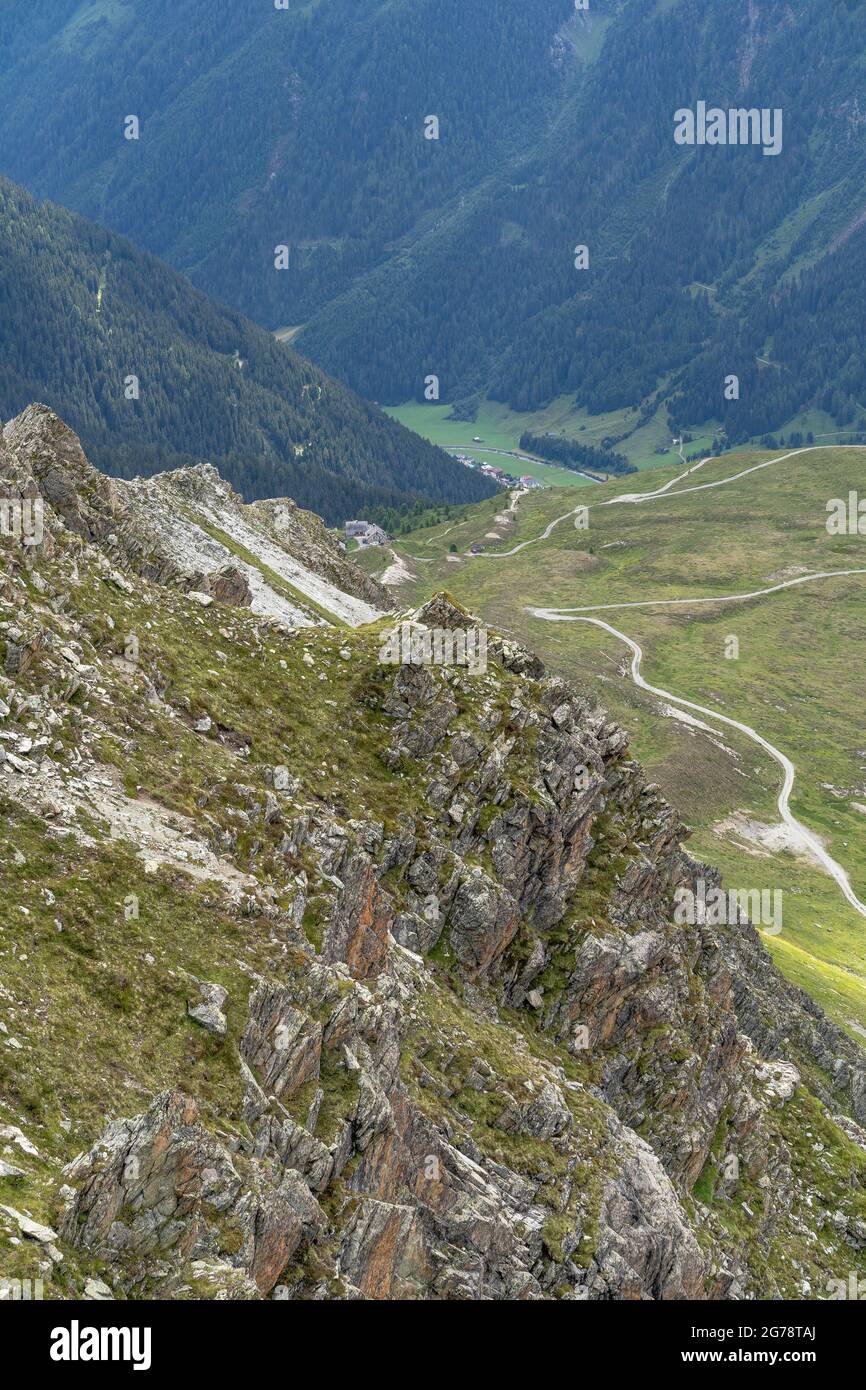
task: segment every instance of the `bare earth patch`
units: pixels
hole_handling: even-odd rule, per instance
[[[408,566],[404,557],[392,550],[392,562],[380,576],[379,582],[388,586],[395,586],[413,582],[416,578]]]
[[[753,819],[743,812],[737,812],[713,826],[713,832],[726,838],[733,838],[748,854],[768,856],[783,852],[790,852],[800,859],[811,864],[820,863],[814,855],[806,849],[784,823],[766,824]]]

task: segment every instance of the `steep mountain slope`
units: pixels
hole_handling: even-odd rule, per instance
[[[863,916],[817,856],[791,835],[777,804],[785,776],[778,762],[737,729],[638,688],[633,682],[629,638],[643,649],[642,677],[651,684],[746,725],[791,759],[796,769],[790,809],[849,874],[858,898],[866,904],[866,755],[863,744],[863,681],[851,654],[865,637],[866,555],[855,526],[841,534],[828,532],[828,499],[846,499],[866,478],[866,448],[835,447],[777,451],[736,451],[684,469],[681,464],[579,493],[587,525],[574,526],[575,494],[562,489],[525,496],[507,512],[496,499],[462,511],[459,529],[449,522],[396,541],[394,555],[364,557],[373,574],[390,567],[401,605],[421,603],[444,585],[471,610],[483,612],[601,700],[630,731],[637,757],[691,826],[697,855],[724,868],[726,880],[784,893],[784,930],[767,942],[776,962],[855,1037],[866,1038],[866,946]]]
[[[122,239],[52,205],[36,203],[26,192],[0,177],[0,413],[17,413],[36,395],[67,415],[96,459],[113,473],[126,476],[204,459],[215,464],[249,498],[290,494],[303,506],[312,506],[332,524],[368,507],[401,505],[422,497],[461,502],[489,494],[492,486],[391,420],[248,321],[195,291],[183,277]]]
[[[200,465],[142,480],[106,480],[92,469],[75,435],[50,409],[37,404],[9,423],[4,432],[6,447],[22,463],[69,530],[97,542],[139,575],[197,595],[200,602],[220,600],[302,627],[329,621],[354,626],[376,620],[392,603],[385,589],[363,574],[333,540],[318,516],[299,510],[290,498],[244,504],[211,465]]]
[[[6,63],[0,82],[0,166],[40,192],[116,228],[188,272],[197,284],[273,327],[298,322],[391,250],[396,239],[458,192],[467,192],[494,162],[539,131],[552,99],[547,53],[551,35],[573,11],[573,0],[537,0],[531,7],[488,0],[441,0],[432,8],[422,0],[334,0],[326,6],[295,2],[281,12],[259,0],[236,0],[229,12],[202,18],[197,0],[153,0],[147,6],[62,0],[50,17],[33,17],[26,6],[12,3],[0,25]],[[272,259],[277,242],[292,248],[289,272],[275,276]],[[123,117],[137,113],[142,127],[140,142],[123,140]],[[441,140],[424,140],[425,117],[439,113]]]
[[[446,402],[483,392],[524,411],[565,393],[593,411],[632,406],[652,414],[662,393],[677,426],[721,421],[733,441],[778,428],[804,409],[826,409],[842,426],[858,422],[866,394],[861,333],[844,291],[859,280],[866,173],[862,133],[863,0],[829,6],[817,0],[674,0],[598,0],[578,14],[570,0],[484,0],[476,6],[347,0],[274,14],[250,0],[213,24],[190,24],[189,3],[98,7],[66,0],[58,27],[15,2],[5,20],[9,64],[0,86],[0,161],[23,181],[122,228],[270,327],[306,324],[296,345],[363,394],[391,403],[422,398],[426,376],[436,373]],[[781,152],[768,158],[759,147],[683,146],[674,142],[674,112],[698,104],[782,112]],[[123,141],[121,108],[144,118],[141,141]],[[273,273],[273,246],[291,245],[291,271]],[[740,400],[726,402],[723,383],[730,373],[741,377]],[[589,270],[574,269],[576,245],[590,247]],[[439,115],[440,139],[424,140],[424,121]]]
[[[740,380],[740,398],[736,401],[716,400],[715,411],[731,443],[772,432],[780,423],[792,419],[804,406],[816,408],[861,435],[866,434],[866,356],[863,349],[863,324],[866,319],[866,294],[862,272],[866,243],[861,210],[831,243],[833,250],[808,271],[793,274],[774,292],[754,303],[743,322],[733,317],[721,326],[714,344],[682,373],[671,407],[681,422],[701,419],[718,393],[718,383],[733,371]]]
[[[391,401],[418,395],[417,363],[435,361],[447,400],[481,389],[519,409],[535,408],[565,392],[593,411],[654,403],[656,390],[677,390],[672,375],[694,364],[686,423],[724,417],[738,440],[747,421],[776,427],[787,419],[792,402],[775,400],[776,372],[757,373],[754,353],[777,357],[770,325],[774,294],[790,271],[807,268],[832,249],[839,282],[852,278],[857,249],[846,239],[866,203],[866,161],[860,136],[864,5],[705,3],[701,0],[652,7],[634,0],[613,18],[596,61],[572,87],[558,118],[520,166],[491,179],[442,231],[423,229],[399,264],[382,267],[315,319],[300,339],[306,351],[346,379]],[[782,153],[767,158],[758,147],[676,145],[673,114],[702,100],[712,107],[782,110]],[[781,357],[782,370],[791,375],[794,409],[820,401],[825,391],[841,389],[840,411],[851,408],[849,382],[836,383],[834,357],[821,358],[792,337]],[[737,426],[739,402],[724,407],[724,375],[742,369],[743,423]],[[825,303],[821,339],[831,340],[846,320]],[[748,346],[747,363],[720,350],[740,332]],[[574,269],[575,245],[589,247],[589,270]],[[434,330],[456,316],[462,332],[449,337]],[[360,360],[357,341],[362,337],[379,348]]]
[[[672,891],[715,876],[681,850],[682,823],[629,757],[627,736],[523,648],[490,633],[487,666],[389,664],[382,650],[390,622],[341,631],[248,610],[223,591],[209,607],[158,570],[146,545],[148,499],[90,470],[73,435],[38,407],[6,429],[0,466],[5,496],[44,501],[44,537],[36,547],[5,538],[0,549],[0,795],[4,826],[0,867],[0,1137],[0,1275],[43,1274],[46,1296],[406,1299],[825,1298],[866,1267],[866,1072],[862,1051],[776,973],[750,924],[673,926]],[[210,498],[221,485],[211,476],[158,481],[167,535],[176,534],[189,492]],[[409,620],[416,637],[463,628],[474,621],[443,594]],[[137,517],[137,529],[122,525],[124,501]]]

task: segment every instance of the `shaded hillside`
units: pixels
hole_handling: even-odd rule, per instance
[[[818,298],[816,261],[843,240],[866,206],[866,157],[862,144],[861,76],[866,6],[860,3],[829,7],[805,0],[793,5],[707,4],[702,0],[683,0],[674,6],[625,5],[607,30],[595,63],[572,74],[557,120],[523,160],[497,173],[436,228],[419,228],[408,253],[374,270],[351,292],[316,317],[299,340],[306,351],[359,388],[396,401],[419,394],[417,362],[436,360],[447,400],[480,390],[520,410],[537,408],[563,393],[595,412],[648,402],[681,369],[690,368],[689,422],[719,417],[723,409],[724,361],[730,340],[742,337],[752,355],[767,349],[768,305],[792,269],[802,271],[805,298]],[[682,147],[673,142],[673,112],[702,100],[724,107],[781,108],[784,138],[780,155],[766,158],[758,147]],[[850,409],[850,382],[836,377],[838,353],[806,357],[802,350],[790,388],[781,400],[771,379],[752,377],[755,390],[742,417],[775,426],[830,392],[841,415]],[[832,309],[819,328],[828,341],[843,322]],[[589,247],[589,269],[575,270],[574,247]],[[851,276],[856,260],[846,246],[841,254]],[[360,341],[375,345],[360,357]]]
[[[459,503],[489,495],[491,485],[359,398],[253,324],[195,290],[182,276],[124,239],[51,204],[40,204],[24,191],[0,177],[0,415],[13,416],[35,397],[45,401],[69,419],[99,464],[122,477],[148,473],[205,459],[216,464],[247,499],[289,495],[334,523],[367,507],[398,506],[423,498]]]
[[[230,8],[203,18],[199,0],[150,0],[147,5],[62,0],[45,16],[14,0],[0,24],[7,64],[0,81],[0,167],[38,191],[118,229],[184,270],[202,287],[271,327],[298,323],[392,249],[396,240],[457,192],[468,192],[494,162],[536,134],[556,97],[548,61],[551,35],[573,12],[573,0],[536,0],[529,6],[490,0],[440,0],[432,7],[424,0],[332,0],[326,5],[296,3],[277,13],[270,0],[235,0]],[[273,247],[288,242],[293,250],[287,274],[273,274]],[[141,141],[123,140],[123,117],[130,112],[141,118]],[[440,140],[424,139],[425,116],[440,118]]]
[[[27,184],[122,229],[270,327],[304,324],[297,346],[365,396],[391,403],[423,396],[425,377],[435,371],[446,402],[484,393],[526,411],[565,393],[594,413],[684,395],[673,408],[677,425],[724,418],[731,439],[778,428],[800,409],[819,405],[847,425],[862,393],[851,358],[864,358],[862,334],[839,303],[822,309],[819,352],[790,346],[783,389],[754,359],[774,353],[773,302],[792,273],[802,272],[805,303],[822,298],[820,259],[840,244],[845,279],[858,265],[847,239],[866,205],[862,86],[866,3],[813,0],[686,0],[648,5],[644,0],[594,0],[587,13],[575,13],[571,0],[482,0],[478,3],[348,0],[281,11],[243,0],[217,22],[192,22],[192,0],[138,6],[59,0],[60,23],[14,0],[1,21],[8,68],[0,81],[0,162]],[[760,148],[679,146],[674,141],[674,111],[698,103],[783,112],[782,152],[768,159]],[[123,141],[122,118],[130,110],[142,116],[141,140]],[[724,377],[736,370],[744,385],[735,408],[724,401]],[[273,272],[274,245],[290,246],[290,270]],[[574,247],[589,246],[589,270],[575,271]],[[439,140],[424,140],[424,121],[439,116]]]

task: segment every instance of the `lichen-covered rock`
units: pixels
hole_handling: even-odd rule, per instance
[[[381,627],[339,632],[266,585],[274,562],[346,586],[348,625],[378,616],[373,595],[314,522],[279,502],[245,507],[209,465],[129,483],[96,475],[67,428],[41,406],[7,428],[0,467],[17,489],[45,487],[48,543],[28,557],[21,546],[0,546],[0,807],[4,820],[0,880],[14,916],[0,987],[0,1022],[11,1085],[0,1087],[0,1130],[15,1197],[1,1213],[3,1259],[21,1258],[14,1240],[42,1243],[64,1296],[79,1296],[88,1279],[127,1298],[547,1300],[819,1297],[854,1270],[866,1277],[866,1070],[863,1051],[777,971],[753,927],[675,923],[674,891],[719,879],[684,852],[685,827],[629,756],[627,735],[517,643],[490,633],[487,670],[383,663]],[[406,621],[450,631],[479,621],[441,594]]]
[[[706,1261],[668,1177],[650,1146],[633,1134],[620,1133],[625,1157],[619,1172],[605,1187],[599,1219],[600,1233],[587,1286],[593,1294],[618,1299],[700,1299],[706,1297]]]
[[[322,1043],[322,1025],[294,1007],[286,989],[262,984],[253,996],[249,1018],[241,1045],[241,1055],[267,1091],[279,1097],[290,1098],[310,1080],[318,1077]]]
[[[420,1218],[415,1208],[365,1198],[358,1205],[344,1234],[339,1257],[338,1273],[363,1297],[374,1299],[403,1299],[423,1297],[429,1273]]]
[[[223,1009],[227,996],[227,991],[222,987],[209,982],[198,982],[201,1002],[187,1006],[189,1015],[209,1032],[217,1036],[223,1036],[227,1028],[227,1022]]]
[[[201,1125],[195,1102],[178,1091],[159,1095],[145,1115],[112,1123],[95,1147],[68,1166],[65,1178],[77,1188],[65,1220],[63,1235],[72,1244],[122,1268],[131,1288],[141,1283],[168,1293],[178,1290],[186,1277],[215,1279],[218,1266],[237,1272],[225,1296],[249,1297],[251,1285],[261,1294],[268,1294],[298,1248],[321,1233],[327,1223],[314,1197],[298,1175],[289,1170],[278,1188],[271,1185],[258,1170],[246,1163],[243,1178],[225,1145]]]
[[[344,960],[354,977],[362,979],[379,973],[385,965],[390,928],[394,918],[393,906],[382,891],[371,858],[359,851],[341,867],[341,889],[325,934],[324,957],[330,961]]]
[[[185,1255],[194,1253],[201,1237],[202,1204],[226,1212],[241,1191],[241,1180],[227,1151],[199,1124],[196,1102],[176,1091],[158,1097],[146,1113],[134,1120],[113,1121],[94,1148],[74,1161],[65,1172],[70,1181],[81,1184],[63,1230],[69,1240],[95,1252],[115,1251],[143,1255],[180,1245]]]
[[[229,563],[205,576],[197,586],[206,594],[221,603],[244,607],[248,607],[252,602],[252,592],[246,575],[236,565]]]

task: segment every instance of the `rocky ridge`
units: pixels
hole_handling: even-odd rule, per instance
[[[211,465],[204,464],[131,481],[106,477],[90,465],[75,434],[46,406],[32,405],[4,428],[0,473],[6,481],[6,495],[40,495],[48,505],[51,520],[100,547],[119,568],[160,584],[208,594],[300,627],[334,618],[350,625],[372,621],[391,605],[384,590],[359,570],[333,540],[320,519],[285,499],[246,505]]]
[[[210,513],[222,483],[198,469],[124,489],[90,469],[73,435],[39,408],[6,430],[3,474],[46,498],[47,527],[41,547],[2,542],[0,560],[0,1163],[0,1277],[44,1277],[51,1295],[257,1299],[639,1299],[820,1297],[866,1265],[866,1073],[862,1051],[777,973],[753,927],[673,926],[672,893],[714,873],[684,852],[685,827],[629,756],[627,735],[529,652],[491,633],[487,667],[391,665],[381,658],[389,623],[296,625],[241,600],[232,575],[208,593],[162,538],[182,533],[188,505]],[[416,629],[467,627],[475,621],[443,594],[406,620]],[[286,503],[243,509],[242,561],[277,509]],[[336,583],[341,558],[301,560]]]

